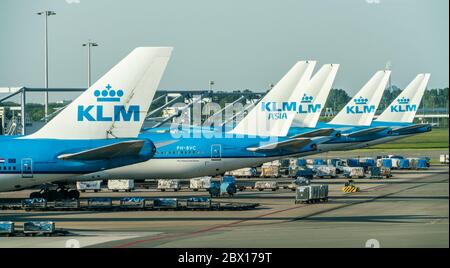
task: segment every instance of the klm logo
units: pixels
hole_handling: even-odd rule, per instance
[[[280,102],[282,103],[274,102],[261,102],[261,110],[264,112],[268,112],[268,119],[271,120],[287,119],[287,112],[294,112],[300,114],[316,113],[321,111],[321,104],[312,104],[313,98],[314,97],[305,95],[302,98],[301,103],[295,102]]]
[[[360,114],[371,113],[375,113],[376,107],[375,109],[375,105],[367,105],[368,101],[368,99],[361,96],[359,98],[355,98],[354,101],[355,105],[351,106],[350,105],[346,107],[346,110],[347,114]]]
[[[415,105],[411,105],[409,104],[410,100],[411,99],[403,97],[396,100],[398,104],[395,105],[391,105],[390,110],[390,111],[394,113],[407,112],[414,112],[417,110],[417,106]]]
[[[304,94],[301,101],[301,104],[298,110],[298,113],[306,114],[307,113],[316,113],[321,111],[321,104],[314,104],[312,103],[313,99],[313,96],[309,96],[306,94]]]
[[[113,105],[113,114],[106,114],[103,104],[113,103],[120,102],[121,98],[124,94],[122,89],[117,90],[112,89],[111,85],[108,84],[102,91],[98,90],[94,90],[94,95],[97,99],[98,105],[87,105],[89,106],[80,105],[78,106],[77,115],[77,121],[101,121],[105,122],[112,121],[140,121],[140,107],[137,105],[131,105],[127,108],[123,105]]]

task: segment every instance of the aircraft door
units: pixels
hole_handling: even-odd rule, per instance
[[[219,144],[213,144],[215,145],[211,145],[211,160],[214,161],[220,161],[221,159],[221,145]]]
[[[22,177],[23,178],[33,178],[33,163],[31,158],[25,158],[27,159],[22,159],[21,163]]]

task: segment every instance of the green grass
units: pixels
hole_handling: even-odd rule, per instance
[[[427,149],[449,149],[449,128],[435,128],[430,132],[429,132],[412,136],[402,139],[383,144],[376,145],[366,149],[396,149],[400,150],[405,149],[416,149],[420,150]]]

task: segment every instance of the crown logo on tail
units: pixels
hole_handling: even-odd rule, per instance
[[[401,97],[403,98],[398,98],[397,101],[399,104],[407,104],[411,101],[410,100],[409,98]]]
[[[122,97],[124,93],[122,89],[118,89],[118,90],[113,89],[111,85],[109,84],[107,84],[103,90],[95,90],[94,92],[94,96],[97,97],[97,102],[120,102],[120,98]]]
[[[313,96],[309,96],[305,93],[302,98],[301,103],[311,103],[313,99]]]
[[[355,104],[359,105],[363,105],[367,104],[368,100],[367,98],[363,98],[361,95],[359,98],[355,98],[354,100]]]

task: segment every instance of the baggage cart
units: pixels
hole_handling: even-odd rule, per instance
[[[39,235],[43,234],[49,236],[55,233],[55,223],[50,221],[32,221],[28,222],[23,223],[23,230],[24,234],[29,235]]]
[[[273,181],[256,181],[255,184],[254,188],[260,191],[266,190],[266,189],[270,190],[275,191],[279,189],[278,184],[277,182]]]
[[[9,236],[13,235],[15,231],[14,228],[14,223],[10,221],[0,221],[0,235]]]

